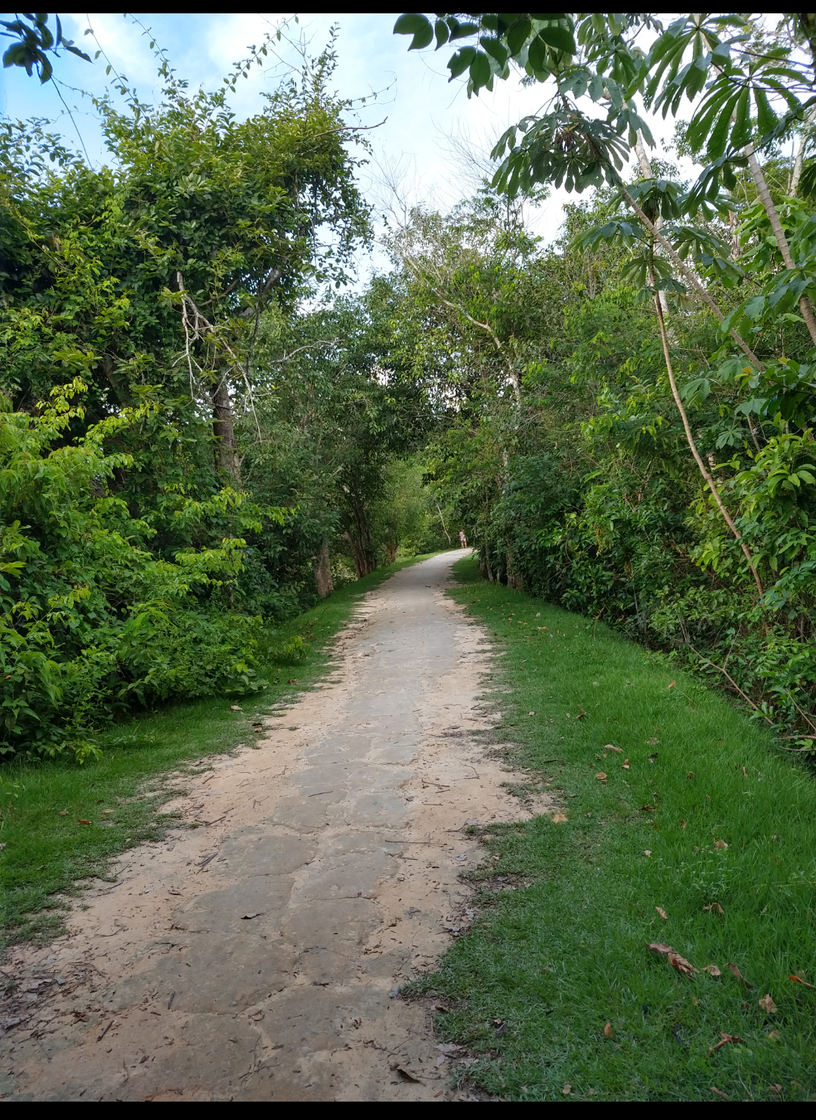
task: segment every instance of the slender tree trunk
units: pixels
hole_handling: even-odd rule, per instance
[[[233,485],[240,486],[240,464],[235,433],[233,412],[226,380],[222,380],[212,391],[213,417],[213,432],[216,443],[216,467],[228,474]]]
[[[316,561],[314,572],[315,580],[318,594],[321,598],[325,598],[332,593],[334,589],[331,571],[328,543],[324,540],[321,544]]]
[[[451,537],[446,527],[443,516],[441,508],[437,499],[435,497],[434,499],[439,515],[441,524],[449,545],[452,544]]]
[[[750,170],[760,198],[767,215],[786,268],[790,270],[795,268],[786,236],[783,229],[763,171],[754,153],[753,145],[748,145],[744,150],[748,158]],[[816,346],[816,318],[809,298],[805,294],[800,298],[799,306],[812,340]]]
[[[641,170],[645,178],[654,178],[652,166],[649,158],[646,152],[643,140],[642,132],[638,130],[636,136],[635,150],[638,158]],[[663,311],[664,317],[668,315],[668,304],[665,291],[660,290],[658,295]],[[663,223],[662,217],[657,216],[655,223],[656,230],[660,231],[662,227]]]
[[[722,516],[735,538],[739,542],[761,598],[763,594],[763,587],[750,551],[727,509],[713,477],[704,462],[696,445],[685,408],[680,397],[675,380],[662,308],[659,299],[655,298],[655,304],[660,330],[666,368],[669,379],[672,395],[681,418],[688,443],[699,470],[707,484]]]
[[[810,131],[816,119],[816,106],[806,114],[801,131],[796,155],[788,187],[788,194],[793,197],[797,196],[803,165],[804,154],[810,135]]]
[[[675,251],[671,244],[662,236],[658,228],[648,217],[630,193],[622,179],[617,175],[619,188],[627,202],[643,223],[692,288],[721,323],[725,316],[702,284]],[[730,328],[729,334],[739,347],[760,371],[764,370],[764,365],[735,330]]]

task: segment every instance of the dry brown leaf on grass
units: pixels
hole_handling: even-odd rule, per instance
[[[237,705],[231,705],[230,707],[232,711],[243,711],[242,707]]]
[[[651,804],[646,804],[639,807],[640,811],[653,812],[655,811],[655,806]]]
[[[746,980],[742,975],[737,965],[731,962],[727,962],[727,967],[737,979],[747,987],[752,989],[753,985]]]
[[[713,1045],[709,1052],[709,1058],[719,1050],[721,1046],[728,1046],[729,1043],[741,1043],[742,1041],[739,1035],[726,1035],[721,1029],[720,1036],[720,1042]]]
[[[600,781],[605,783],[607,780],[607,774],[604,772],[599,772],[595,774],[595,778]]]
[[[800,984],[806,987],[811,989],[816,990],[816,985],[811,984],[803,980],[795,975],[789,975],[788,978],[792,982]]]
[[[668,959],[671,965],[678,971],[685,975],[690,977],[698,971],[691,963],[675,952],[668,953]]]
[[[714,1093],[720,1098],[728,1102],[730,1099],[728,1095],[715,1086],[711,1086],[711,1091]]]
[[[630,764],[629,759],[625,759],[625,760],[621,767],[622,769],[629,770],[630,768]]]
[[[667,687],[667,689],[671,689],[671,688],[675,687],[676,682],[674,679]]]
[[[715,850],[728,850],[728,845],[724,840],[715,839],[714,844]]]
[[[771,995],[767,994],[760,998],[758,1002],[761,1009],[768,1014],[775,1014],[777,1011],[777,1007]]]
[[[611,744],[606,744],[603,748],[604,750],[611,751],[615,753],[623,753],[623,749]]]
[[[775,1042],[779,1040],[780,1034],[778,1030],[772,1030],[767,1036],[769,1040]]]
[[[723,976],[721,971],[715,964],[711,964],[704,967],[702,971],[710,974],[713,978],[717,978]]]
[[[611,1039],[614,1037],[614,1031],[612,1027],[610,1022],[607,1022],[603,1029],[603,1033],[604,1037]]]
[[[648,858],[649,857],[651,856],[652,852],[651,850],[644,850],[643,852],[644,856]]]
[[[656,910],[663,920],[668,921],[668,916],[666,912],[662,907],[656,906],[655,908]]]
[[[720,904],[716,902],[713,902],[703,907],[703,912],[712,912],[721,915],[725,912],[724,911]]]
[[[551,819],[553,823],[565,823],[568,819],[567,815],[563,813],[555,813]]]
[[[570,1083],[564,1083],[561,1091],[564,1096],[569,1095],[572,1091],[572,1087]]]
[[[85,825],[89,825],[92,823],[90,820],[84,819],[77,819],[77,823],[79,823]]]
[[[660,955],[666,955],[674,952],[673,947],[662,943],[649,943],[647,947],[650,951]]]

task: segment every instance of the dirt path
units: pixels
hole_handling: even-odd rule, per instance
[[[480,860],[479,844],[461,831],[468,823],[515,819],[526,814],[501,785],[513,776],[487,756],[477,733],[493,726],[477,697],[489,655],[485,635],[442,593],[457,553],[448,553],[404,570],[368,596],[338,642],[336,670],[327,684],[267,718],[259,751],[247,748],[202,764],[189,793],[170,805],[198,829],[178,828],[162,842],[128,852],[114,867],[117,883],[90,890],[69,920],[69,934],[43,949],[14,949],[2,967],[23,980],[6,1009],[0,1068],[0,1099],[207,1100],[467,1100],[448,1088],[451,1058],[437,1048],[426,1002],[401,1000],[397,988],[414,973],[428,969],[471,916],[468,888],[457,876]]]

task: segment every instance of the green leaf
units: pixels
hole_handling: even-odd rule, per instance
[[[430,22],[423,14],[407,14],[399,17],[394,26],[393,34],[409,34],[413,33],[414,37],[408,49],[410,50],[421,49],[429,45],[434,36],[434,29]]]
[[[484,52],[478,51],[475,55],[470,66],[470,78],[473,84],[474,89],[477,90],[481,87],[486,85],[491,76],[491,72],[490,63],[488,57]]]
[[[507,62],[509,55],[509,50],[503,43],[498,40],[485,36],[481,36],[480,42],[485,51],[503,67]]]
[[[764,90],[757,88],[754,92],[758,116],[758,129],[760,137],[774,128],[777,122],[777,117],[770,104],[767,96]]]
[[[532,29],[531,20],[526,16],[520,16],[511,26],[508,30],[506,36],[507,43],[510,50],[511,56],[515,57],[520,51],[526,42]]]
[[[464,22],[452,27],[450,37],[451,41],[471,35],[478,31],[478,24],[471,22]]]
[[[436,47],[437,50],[447,42],[449,37],[449,32],[448,27],[445,21],[441,19],[437,19],[435,23]]]
[[[448,67],[451,72],[450,81],[459,76],[471,65],[476,53],[476,49],[472,46],[466,46],[458,50],[451,58],[448,63]]]
[[[717,159],[724,154],[730,126],[731,116],[741,91],[739,91],[727,98],[721,111],[719,118],[710,135],[707,150],[708,155],[710,159]]]
[[[577,50],[574,38],[571,32],[566,28],[557,24],[548,24],[538,30],[538,37],[550,46],[557,50],[571,54],[575,54]]]
[[[746,87],[741,93],[737,103],[734,124],[731,134],[731,144],[735,147],[742,148],[747,144],[751,134],[750,101],[750,90]]]
[[[547,45],[540,33],[529,43],[528,58],[529,62],[534,71],[538,73],[548,71],[547,60]]]
[[[411,34],[413,35],[431,25],[423,14],[402,14],[396,21],[393,30],[393,34]]]

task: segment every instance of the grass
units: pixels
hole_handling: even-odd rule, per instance
[[[271,665],[262,674],[272,682],[264,692],[237,700],[217,698],[191,703],[179,703],[118,723],[100,737],[104,759],[79,766],[68,761],[14,762],[0,768],[0,946],[33,937],[43,941],[62,932],[69,895],[75,894],[90,877],[105,877],[112,859],[124,850],[145,841],[159,838],[176,821],[161,812],[162,805],[178,791],[178,775],[199,758],[232,750],[255,739],[252,722],[318,682],[331,667],[331,641],[350,616],[359,599],[398,570],[425,557],[418,557],[398,563],[346,586],[308,612],[282,626],[276,637],[281,649],[296,636],[305,639],[307,652],[299,664]],[[233,712],[231,704],[238,704],[243,710]]]
[[[463,586],[450,593],[489,627],[505,655],[492,678],[514,764],[527,766],[532,784],[552,790],[566,822],[540,816],[523,825],[491,827],[486,834],[487,861],[473,877],[481,881],[482,915],[469,933],[453,944],[437,973],[414,983],[414,991],[434,991],[449,999],[451,1010],[437,1019],[443,1038],[465,1045],[479,1060],[467,1070],[467,1079],[509,1100],[711,1100],[735,1100],[807,1100],[816,1090],[816,991],[788,979],[792,975],[816,985],[816,926],[814,919],[816,784],[804,766],[781,754],[769,735],[729,701],[603,626],[479,578],[474,560],[464,560],[455,569]],[[700,971],[687,977],[646,947],[651,942],[667,943]],[[499,875],[518,885],[516,890],[494,890]],[[722,971],[718,978],[701,970],[711,963]],[[728,970],[735,963],[749,987]],[[770,994],[777,1010],[759,1005]],[[724,1035],[737,1036],[713,1052]]]

